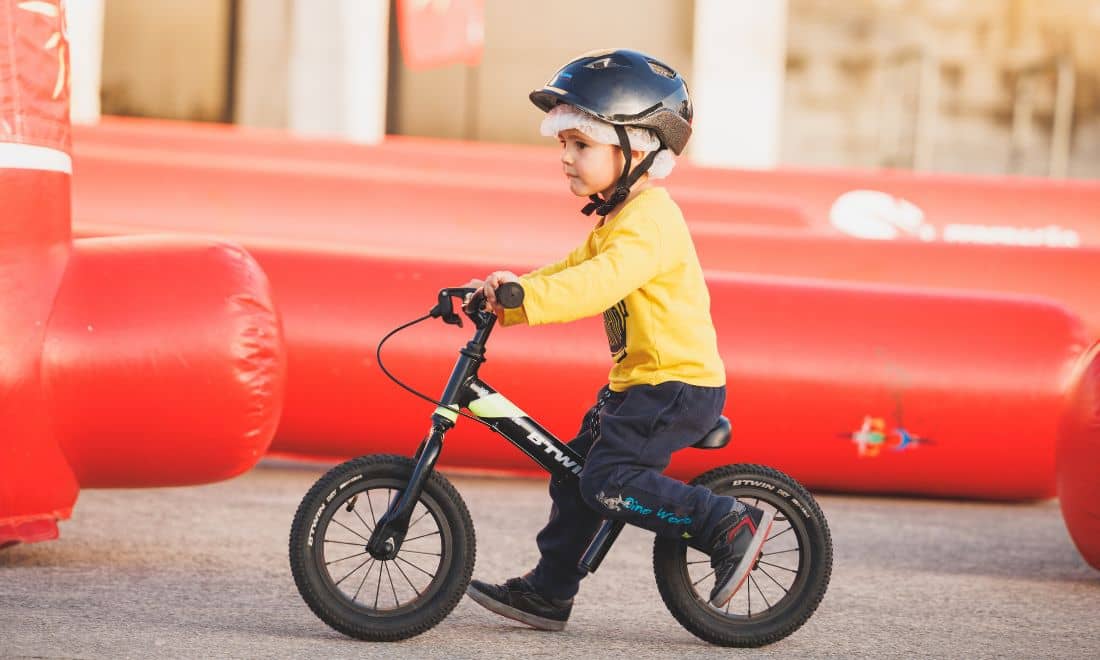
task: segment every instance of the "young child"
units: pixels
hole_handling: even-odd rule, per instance
[[[709,295],[690,235],[680,210],[666,191],[650,182],[668,174],[691,134],[692,107],[686,84],[672,68],[644,54],[628,50],[590,52],[570,62],[529,98],[546,113],[541,134],[559,138],[563,170],[572,193],[592,200],[582,211],[600,217],[584,242],[563,260],[520,277],[501,270],[470,286],[480,286],[503,325],[560,323],[602,313],[613,363],[607,385],[601,389],[570,446],[587,458],[579,480],[552,481],[549,489],[553,504],[548,523],[536,538],[541,557],[535,569],[500,586],[473,580],[466,593],[475,601],[494,612],[543,630],[563,630],[584,573],[576,564],[604,518],[619,519],[670,538],[692,538],[697,546],[710,549],[716,580],[709,601],[722,608],[744,582],[770,530],[773,514],[663,475],[673,453],[696,442],[716,424],[725,402],[725,375],[710,314]],[[519,281],[526,292],[522,308],[505,310],[494,300],[493,289],[506,281]]]

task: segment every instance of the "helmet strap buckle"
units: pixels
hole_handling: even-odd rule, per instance
[[[624,166],[614,191],[610,197],[605,200],[597,195],[590,195],[590,203],[584,206],[580,211],[585,215],[590,217],[594,212],[604,218],[629,196],[631,188],[651,166],[658,152],[665,148],[663,144],[657,149],[651,152],[631,172],[632,153],[627,133],[624,126],[615,124],[614,128],[619,139],[624,159]]]

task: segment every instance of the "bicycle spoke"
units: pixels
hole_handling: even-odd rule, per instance
[[[792,525],[783,531],[773,535],[767,538],[764,543],[766,543],[794,529]]]
[[[399,556],[398,555],[395,559],[403,562],[434,579],[435,575],[404,559]]]
[[[400,602],[398,598],[396,590],[389,567],[388,561],[383,564],[386,571],[389,582],[391,586],[391,590],[394,596],[395,602],[395,607],[400,607]]]
[[[369,533],[373,533],[373,528],[368,524],[366,522],[360,514],[357,509],[353,509],[353,512],[360,521],[365,526]]]
[[[364,543],[341,541],[325,539],[324,538],[323,543],[341,544],[352,545],[358,547],[364,547]]]
[[[401,567],[395,563],[394,565],[405,578],[408,583],[409,583],[411,588],[417,593],[417,597],[421,596],[421,592],[417,588]]]
[[[796,552],[800,550],[799,548],[793,548],[791,549],[783,550],[779,551],[767,552],[761,553],[761,556],[765,556],[792,552]]]
[[[356,536],[357,536],[365,541],[369,541],[369,539],[356,532],[350,528],[334,518],[332,518],[331,521],[342,527]]]
[[[748,615],[750,618],[752,613],[751,604],[751,596],[752,584],[751,582],[746,585],[747,600],[748,606]],[[751,578],[751,574],[749,577]]]
[[[355,602],[361,590],[364,585],[367,578],[369,577],[370,567],[368,569],[364,575],[363,578],[352,599],[354,603]]]
[[[353,558],[365,555],[368,552],[364,550],[363,552],[357,553],[349,556],[334,560],[325,562],[326,566]]]
[[[692,561],[686,562],[687,565],[691,565],[703,563],[708,563],[711,561],[708,559],[703,559],[705,560]],[[354,544],[357,545],[362,545],[360,544]]]
[[[408,543],[408,542],[416,540],[430,536],[440,534],[440,530],[436,530],[436,531],[418,536],[410,538],[405,539],[404,543]]]
[[[358,566],[339,580],[337,580],[334,584],[338,586],[345,579],[371,561],[373,561],[373,558],[369,558],[363,562]],[[369,568],[368,571],[369,574]]]
[[[382,574],[382,568],[380,565],[378,578],[376,586],[376,593],[373,605],[374,609],[378,609],[378,602],[380,594],[380,589]],[[384,566],[385,562],[383,560],[382,565]]]
[[[764,592],[755,581],[754,577],[750,573],[749,577],[750,585],[755,586],[763,599],[767,606],[767,610],[771,608],[770,600],[769,602]]]
[[[694,587],[708,578],[714,575],[715,571],[713,570],[707,574],[703,577],[696,581],[692,583],[692,587]]]
[[[409,524],[408,529],[411,529],[425,517],[430,514],[430,510],[425,507],[425,512],[413,522]]]
[[[758,564],[761,564],[774,567],[775,568],[797,574],[797,570],[788,568],[781,566],[762,561],[763,560],[758,560]]]
[[[426,555],[438,557],[442,557],[442,553],[435,553],[412,550],[402,548],[401,552],[405,552]]]
[[[371,514],[372,521],[376,527],[377,525],[377,519],[373,507],[372,499],[370,495],[369,490],[367,494],[367,499]]]
[[[785,594],[789,592],[789,589],[785,587],[780,583],[769,573],[763,568],[758,569],[771,579],[779,588],[783,590]]]

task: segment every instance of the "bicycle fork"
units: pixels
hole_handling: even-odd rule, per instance
[[[413,510],[441,452],[444,434],[454,425],[448,420],[433,414],[433,426],[427,437],[422,443],[416,454],[416,464],[405,489],[401,491],[379,520],[368,541],[367,550],[375,559],[390,560],[396,557],[405,538]]]
[[[416,464],[407,486],[390,505],[385,513],[379,520],[367,544],[367,550],[375,559],[390,560],[396,556],[407,533],[412,512],[432,471],[441,451],[445,434],[454,427],[458,416],[460,396],[470,378],[476,377],[478,367],[484,360],[484,346],[492,329],[492,322],[479,327],[473,338],[460,352],[460,356],[445,387],[441,400],[447,407],[438,407],[432,416],[432,427],[415,456]],[[444,295],[450,291],[445,289],[440,294],[441,305],[444,300]]]

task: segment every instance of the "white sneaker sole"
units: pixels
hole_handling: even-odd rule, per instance
[[[740,589],[744,584],[762,551],[764,543],[768,537],[774,521],[775,511],[766,511],[748,548],[744,557],[725,587],[718,591],[710,601],[711,605],[720,608],[724,607]]]

